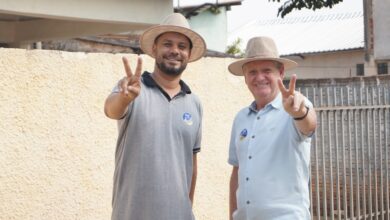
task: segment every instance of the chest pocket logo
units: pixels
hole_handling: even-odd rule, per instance
[[[193,123],[191,114],[186,112],[186,113],[183,114],[182,118],[184,122],[188,125],[192,125]]]
[[[240,140],[246,139],[245,138],[248,134],[248,133],[247,129],[243,129],[240,133]]]

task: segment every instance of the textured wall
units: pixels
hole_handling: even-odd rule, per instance
[[[105,99],[118,79],[124,75],[121,60],[122,55],[73,53],[53,51],[10,49],[0,48],[0,219],[49,219],[63,219],[104,220],[110,218],[113,169],[115,145],[117,133],[116,123],[103,115],[103,104]],[[228,143],[232,120],[236,112],[251,101],[251,97],[246,88],[242,78],[232,76],[226,70],[231,59],[204,58],[194,64],[190,64],[183,78],[201,98],[204,108],[203,151],[198,155],[199,167],[194,209],[197,220],[225,220],[228,215],[228,185],[231,168],[227,163]],[[152,70],[153,60],[145,56],[144,69]],[[128,55],[133,62],[136,55]]]

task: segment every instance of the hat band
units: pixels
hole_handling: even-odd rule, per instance
[[[265,58],[274,59],[278,59],[281,57],[273,55],[271,56],[268,54],[256,54],[251,56],[245,57],[247,58]]]

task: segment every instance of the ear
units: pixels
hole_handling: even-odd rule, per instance
[[[247,81],[248,78],[246,73],[244,72],[243,71],[243,75],[245,82],[245,84],[248,85],[248,79]]]
[[[157,45],[154,43],[152,47],[152,53],[153,57],[156,57],[157,51]]]
[[[285,69],[283,64],[282,67],[280,69],[280,77],[283,81],[285,74]]]

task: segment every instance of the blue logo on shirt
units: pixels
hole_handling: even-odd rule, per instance
[[[192,125],[193,123],[191,114],[186,112],[186,113],[183,114],[182,118],[185,123],[189,125]]]
[[[248,133],[247,129],[243,129],[240,134],[240,140],[243,140],[248,134]]]

